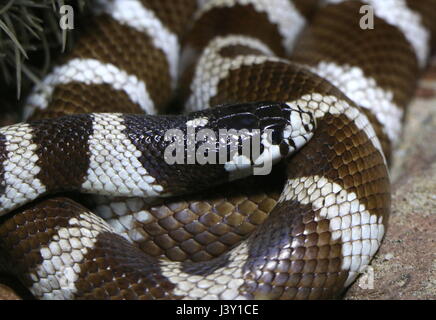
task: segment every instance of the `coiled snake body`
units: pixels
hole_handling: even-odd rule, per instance
[[[392,148],[398,143],[405,109],[435,43],[436,25],[436,2],[432,0],[368,0],[364,1],[250,0],[98,0],[95,5],[95,16],[70,54],[66,55],[29,97],[25,112],[30,122],[0,128],[0,214],[4,214],[0,228],[1,264],[19,277],[36,298],[48,299],[164,299],[311,299],[337,297],[364,270],[379,247],[386,228],[390,207],[388,165]],[[262,142],[261,155],[272,155],[276,161],[295,151],[268,177],[249,177],[211,190],[206,188],[227,182],[235,171],[249,175],[230,160],[224,165],[168,165],[163,162],[164,139],[160,138],[167,129],[234,128],[277,129],[271,143]],[[88,209],[68,198],[52,197],[33,202],[36,198],[67,190],[101,195],[87,199]],[[189,114],[177,116],[142,116],[164,112],[172,96]],[[363,29],[361,7],[369,4],[374,11],[374,29]]]

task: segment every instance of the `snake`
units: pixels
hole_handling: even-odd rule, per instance
[[[28,96],[22,123],[0,128],[0,266],[16,277],[38,299],[337,299],[364,272],[379,248],[387,228],[391,203],[389,169],[393,150],[400,144],[402,123],[420,75],[428,63],[436,42],[436,0],[100,0],[92,2],[92,13],[72,50],[63,56]],[[200,163],[198,159],[169,163],[166,151],[172,145],[184,152],[194,149],[209,160],[216,160],[223,149],[224,159]],[[222,130],[250,129],[248,135],[231,139],[188,141],[205,130],[215,135]],[[261,147],[254,157],[240,154],[245,140]],[[254,174],[270,160],[274,165],[270,174]],[[179,137],[166,139],[167,130],[178,130]]]

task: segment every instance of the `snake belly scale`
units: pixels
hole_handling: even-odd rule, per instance
[[[25,122],[0,129],[0,266],[15,275],[38,299],[321,299],[338,297],[367,266],[381,244],[387,225],[390,208],[389,166],[392,151],[401,141],[401,125],[420,72],[425,68],[436,41],[436,1],[432,0],[115,0],[94,1],[93,15],[71,53],[65,54],[29,96],[24,110]],[[244,127],[276,130],[271,142],[262,142],[260,159],[272,154],[279,163],[269,176],[249,176],[253,171],[242,170],[231,160],[224,165],[168,165],[163,162],[163,151],[167,145],[161,136],[168,129],[179,128],[187,140],[187,128],[202,129],[239,128]],[[374,10],[374,29],[365,29],[359,24],[365,4]],[[163,116],[172,100],[184,106],[184,114]],[[80,203],[55,193],[74,191],[92,195],[77,196]],[[229,183],[235,170],[239,180]],[[255,158],[245,169],[258,165]]]

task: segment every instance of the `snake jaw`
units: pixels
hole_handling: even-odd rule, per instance
[[[287,103],[286,105],[289,107],[289,122],[290,124],[285,127],[283,131],[283,135],[284,141],[287,145],[288,149],[288,155],[289,155],[296,151],[306,144],[312,137],[316,128],[316,123],[315,119],[312,114],[312,113],[305,111],[298,107],[296,108]],[[285,150],[286,146],[284,144],[281,148]]]

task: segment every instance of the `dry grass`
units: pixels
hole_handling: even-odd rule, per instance
[[[37,83],[50,67],[54,50],[60,52],[72,44],[72,37],[69,35],[70,31],[61,30],[59,23],[60,16],[59,7],[65,4],[71,4],[75,9],[75,17],[84,11],[87,0],[6,0],[0,6],[0,85],[9,88],[16,88],[16,97],[20,98],[22,86],[27,82]],[[33,55],[38,57],[33,59]]]

